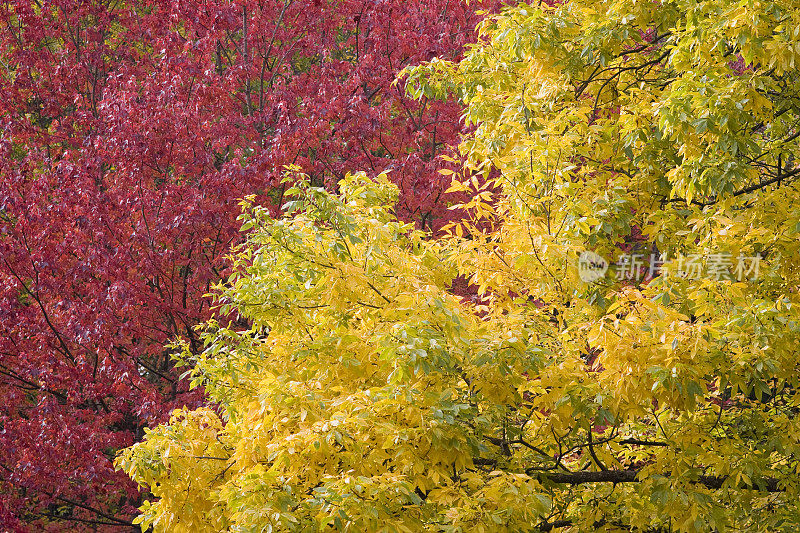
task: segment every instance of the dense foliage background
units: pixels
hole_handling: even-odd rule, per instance
[[[88,2],[32,0],[0,2],[0,527],[13,531],[136,530],[140,521],[158,531],[282,530],[509,531],[797,531],[800,527],[800,185],[800,2],[796,0],[592,0],[479,5],[454,1],[349,0]],[[469,280],[474,294],[462,299],[452,287]]]
[[[460,108],[449,102],[412,101],[392,81],[400,68],[436,57],[457,58],[464,43],[474,38],[477,6],[450,0],[369,0],[203,1],[32,1],[0,2],[0,400],[0,525],[13,530],[127,528],[141,498],[135,485],[111,466],[116,451],[142,436],[142,428],[162,421],[174,407],[201,405],[202,390],[190,391],[176,372],[165,344],[177,337],[187,338],[193,351],[200,350],[193,326],[210,316],[205,293],[227,270],[223,256],[238,239],[238,199],[252,192],[266,206],[282,204],[282,166],[300,165],[315,183],[334,188],[346,169],[387,170],[402,192],[396,211],[422,228],[438,229],[448,214],[440,196],[449,181],[435,172],[445,163],[437,157],[458,141]]]
[[[723,0],[582,0],[511,5],[480,23],[481,39],[458,62],[435,60],[407,71],[410,92],[421,98],[456,94],[475,129],[460,145],[467,165],[454,174],[451,190],[470,195],[465,218],[433,238],[397,221],[392,208],[399,192],[384,175],[351,174],[335,194],[300,180],[284,217],[248,201],[242,219],[248,240],[236,250],[232,276],[216,289],[221,310],[247,318],[247,326],[211,320],[202,331],[208,348],[197,357],[187,345],[183,358],[217,407],[181,410],[118,456],[118,465],[153,492],[138,518],[158,531],[349,531],[514,532],[522,531],[767,532],[800,530],[800,119],[800,3]],[[457,299],[449,287],[456,275],[470,279],[478,299]]]

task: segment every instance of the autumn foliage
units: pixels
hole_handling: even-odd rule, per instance
[[[219,316],[201,328],[205,350],[198,355],[185,343],[181,358],[215,406],[179,410],[118,456],[117,465],[150,491],[137,519],[157,532],[203,531],[606,532],[791,532],[800,530],[800,124],[800,3],[796,0],[770,2],[579,0],[552,5],[517,3],[480,23],[481,40],[458,61],[435,60],[404,71],[410,92],[419,98],[457,94],[474,129],[460,145],[465,167],[454,173],[450,190],[467,195],[466,217],[434,237],[396,219],[393,206],[400,192],[384,174],[349,173],[335,193],[295,179],[286,211],[279,217],[251,197],[241,205],[246,241],[233,252],[231,275],[214,290]],[[457,275],[472,282],[478,301],[454,297],[450,284]]]
[[[0,525],[12,529],[125,529],[141,501],[136,485],[111,465],[115,454],[180,406],[198,407],[204,401],[201,390],[190,391],[173,367],[168,342],[182,337],[196,354],[202,350],[193,327],[210,316],[204,293],[225,274],[224,254],[238,241],[238,199],[252,193],[265,205],[278,206],[283,202],[282,167],[289,164],[301,166],[314,184],[335,188],[347,169],[386,170],[401,190],[396,213],[420,227],[438,229],[449,213],[440,197],[450,180],[435,172],[445,163],[437,157],[460,139],[460,108],[451,102],[414,101],[391,83],[401,68],[437,57],[454,58],[474,35],[477,6],[446,0],[420,2],[296,0],[257,2],[87,2],[61,1],[8,1],[0,4],[0,427]]]

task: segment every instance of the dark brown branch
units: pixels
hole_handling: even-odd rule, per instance
[[[639,471],[637,470],[606,470],[602,471],[587,471],[565,472],[545,472],[538,475],[555,483],[573,485],[577,485],[586,483],[607,482],[615,483],[636,482],[636,477]]]
[[[608,470],[604,465],[599,459],[596,454],[594,448],[594,444],[592,435],[593,431],[593,427],[590,427],[588,433],[588,448],[591,456],[595,463],[603,472]]]
[[[572,521],[568,520],[558,520],[551,522],[545,522],[539,525],[538,526],[538,530],[542,532],[548,532],[553,530],[571,526],[573,525]]]
[[[634,445],[651,446],[668,446],[668,443],[657,441],[642,440],[633,438],[627,438],[629,439],[624,439],[620,441],[619,440],[620,444]]]
[[[800,175],[800,167],[796,167],[790,171],[781,174],[781,173],[773,177],[734,192],[732,196],[736,197],[753,192],[785,179]],[[692,199],[691,203],[698,206],[703,207],[709,206],[714,204],[718,201],[717,197],[705,202]],[[686,198],[674,198],[667,200],[670,202],[686,202]]]
[[[557,529],[574,526],[574,523],[570,520],[563,520],[555,520],[551,522],[543,522],[537,526],[537,530],[541,532],[548,532]],[[607,524],[612,525],[619,529],[631,531],[635,529],[631,526],[620,523],[613,522],[609,522],[604,519],[600,519],[592,525],[592,529],[599,529]],[[667,533],[668,530],[660,527],[656,527],[643,530],[647,533]]]
[[[561,484],[574,485],[603,482],[608,483],[621,483],[638,482],[637,476],[640,470],[607,470],[603,471],[543,472],[538,474],[540,478],[544,478],[552,482]],[[740,488],[770,492],[781,492],[786,490],[780,486],[779,480],[772,478],[764,478],[759,480],[755,480],[748,484],[741,484]],[[700,476],[690,482],[699,484],[711,489],[720,489],[728,478],[728,476]]]

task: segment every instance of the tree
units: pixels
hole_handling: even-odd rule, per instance
[[[459,107],[451,102],[416,102],[391,84],[398,69],[436,56],[457,57],[478,20],[473,7],[445,0],[418,2],[305,1],[168,2],[34,1],[0,3],[0,314],[0,523],[11,530],[126,529],[141,500],[135,485],[111,465],[116,451],[135,442],[145,425],[156,425],[177,407],[202,405],[203,395],[180,380],[165,344],[179,335],[200,351],[193,327],[211,316],[204,295],[227,271],[223,256],[237,240],[238,199],[249,193],[277,209],[282,202],[281,168],[285,164],[300,163],[316,184],[334,188],[347,167],[391,172],[403,192],[397,211],[403,218],[437,230],[449,214],[439,196],[450,183],[435,171],[448,164],[439,158],[460,134]]]
[[[244,530],[531,531],[793,531],[800,527],[798,315],[799,205],[798,177],[800,6],[790,1],[756,5],[723,1],[640,3],[624,0],[591,0],[551,6],[518,4],[481,23],[482,40],[459,62],[435,61],[407,72],[412,93],[431,97],[454,91],[467,106],[465,118],[477,128],[461,147],[469,162],[451,189],[472,192],[471,219],[452,226],[449,235],[432,239],[395,219],[391,206],[397,192],[384,177],[349,176],[336,196],[302,182],[292,190],[291,216],[273,219],[266,209],[246,203],[242,217],[248,240],[234,252],[233,274],[217,289],[219,312],[245,318],[247,329],[222,321],[207,324],[200,356],[183,349],[196,385],[203,385],[214,407],[179,411],[118,458],[117,465],[154,494],[139,518],[157,530]],[[483,298],[476,303],[454,297],[448,287],[457,275],[468,276]]]

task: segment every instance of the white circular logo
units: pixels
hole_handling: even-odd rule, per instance
[[[603,278],[608,270],[609,264],[604,258],[592,251],[584,251],[579,255],[578,262],[578,271],[580,279],[588,284],[599,280]]]

